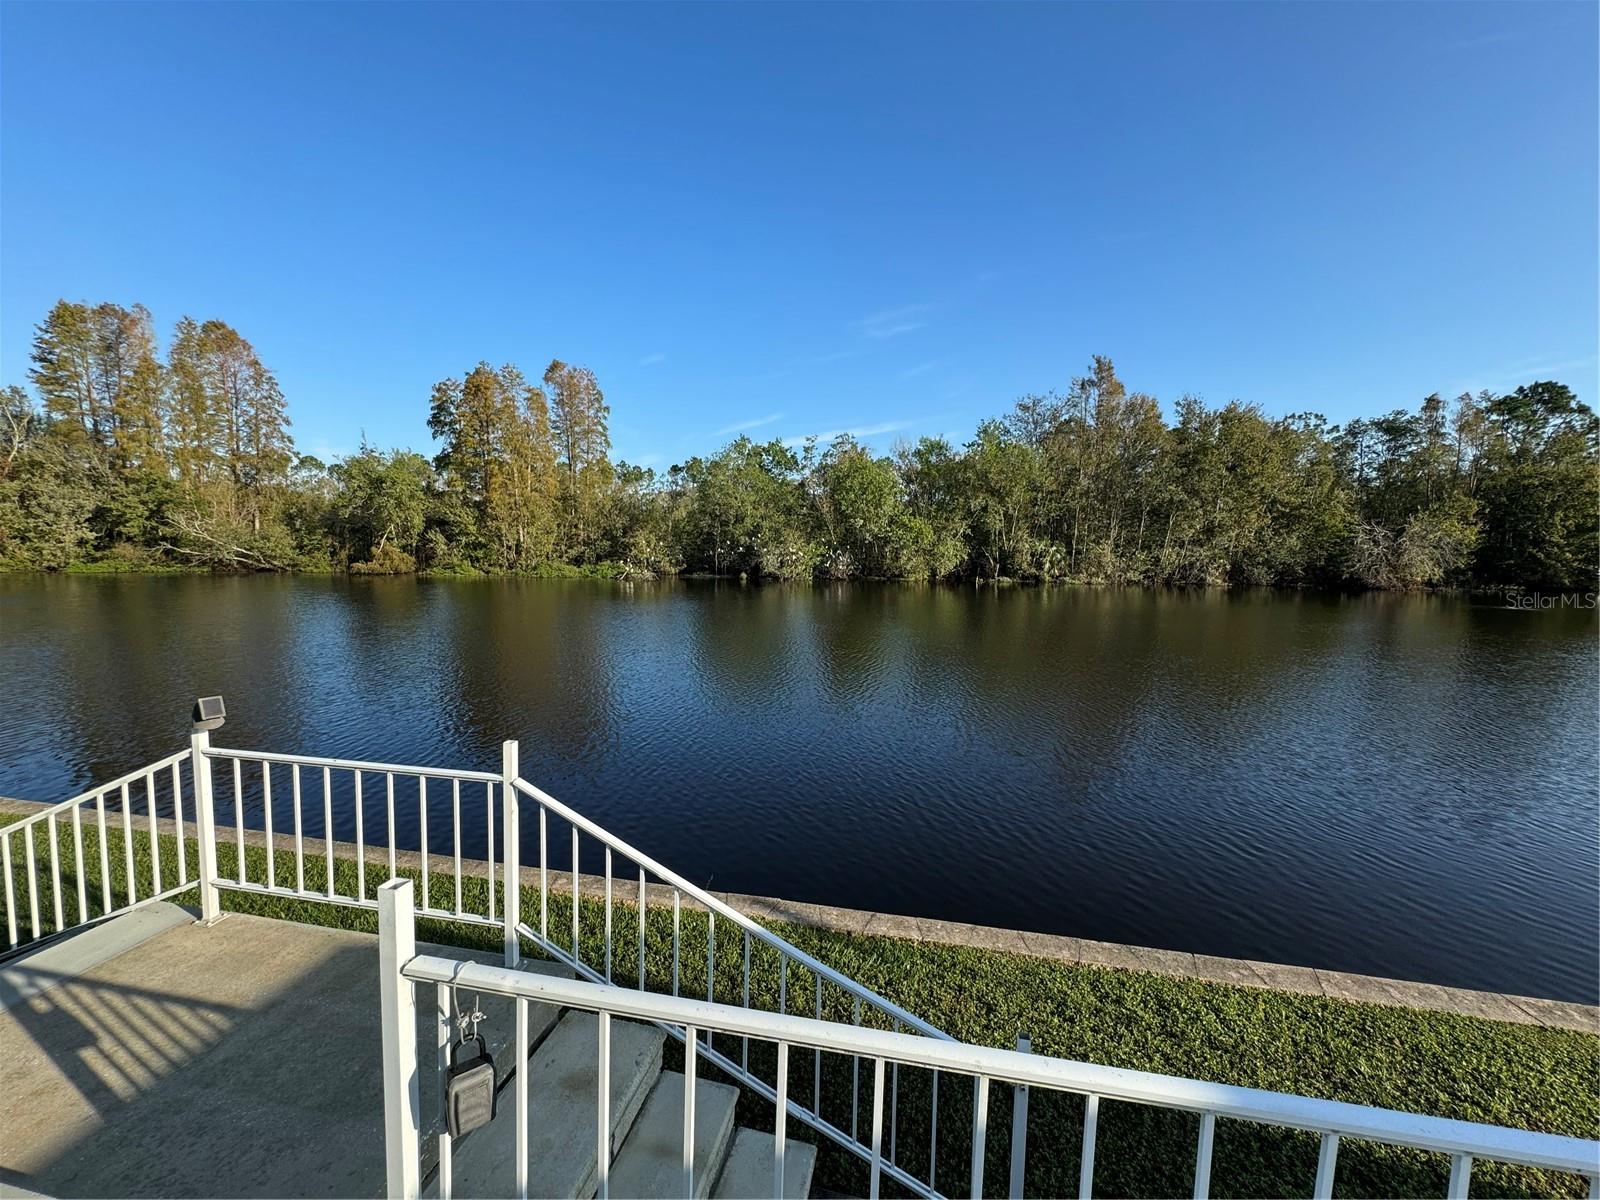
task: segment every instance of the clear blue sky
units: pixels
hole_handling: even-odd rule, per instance
[[[327,455],[371,441],[424,447],[429,386],[486,358],[538,374],[553,355],[593,366],[612,404],[616,454],[660,467],[716,445],[741,425],[760,437],[862,429],[873,442],[970,429],[1026,391],[1064,386],[1094,352],[1111,354],[1128,384],[1171,402],[1185,391],[1343,419],[1450,393],[1555,376],[1594,403],[1597,377],[1597,7],[1590,3],[1509,5],[607,6],[5,5],[0,10],[0,380],[23,382],[31,327],[57,297],[147,304],[164,339],[180,314],[228,319],[250,339],[284,384],[301,449]]]

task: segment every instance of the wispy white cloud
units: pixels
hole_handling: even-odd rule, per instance
[[[655,352],[645,356],[640,361],[640,366],[650,366],[658,364],[665,361],[667,357],[666,353]]]
[[[814,437],[819,443],[827,443],[842,435],[846,435],[860,439],[898,431],[908,428],[917,423],[911,420],[898,420],[854,427],[845,429],[838,429],[785,438],[784,443],[789,446],[797,446]]]
[[[1592,368],[1596,363],[1596,355],[1564,359],[1534,358],[1479,371],[1472,377],[1458,379],[1444,390],[1450,394],[1488,390],[1528,383],[1538,379],[1552,378],[1562,372]]]
[[[1463,50],[1495,45],[1521,40],[1527,35],[1521,30],[1506,29],[1497,31],[1492,31],[1448,43],[1446,49]]]
[[[732,424],[715,431],[712,436],[722,436],[758,428],[775,423],[783,418],[784,414],[780,412],[762,417]]]
[[[895,337],[924,327],[927,322],[921,318],[933,307],[925,302],[881,311],[853,323],[866,337],[880,340]]]
[[[799,360],[796,365],[805,366],[820,366],[858,357],[862,354],[862,350],[858,349],[837,351],[807,359]]]
[[[900,372],[900,379],[909,379],[926,373],[934,369],[939,365],[937,359],[916,365]]]

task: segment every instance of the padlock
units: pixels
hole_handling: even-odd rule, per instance
[[[493,1120],[496,1112],[496,1074],[494,1064],[483,1037],[479,1035],[453,1044],[445,1084],[446,1118],[447,1131],[453,1139],[461,1138]],[[475,1055],[463,1061],[459,1053],[475,1042]]]

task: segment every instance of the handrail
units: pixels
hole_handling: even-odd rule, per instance
[[[13,831],[68,810],[73,806],[94,800],[97,796],[119,789],[125,784],[130,784],[156,772],[186,760],[189,756],[189,751],[179,751],[107,782],[86,790],[66,800],[40,807],[38,811],[29,814],[9,823],[7,828]]]
[[[0,895],[4,904],[8,951],[177,895],[190,888],[185,845],[180,764],[190,756],[180,751],[0,827]],[[176,862],[169,852],[164,870],[160,843],[158,777],[171,772],[167,792],[171,802],[177,842]],[[109,834],[116,834],[120,812],[120,830],[123,904],[115,903]],[[135,835],[149,837],[148,872],[140,871],[134,848]],[[88,879],[91,857],[98,857],[100,886],[91,890]],[[46,838],[42,854],[35,843],[41,825]],[[20,839],[21,863],[13,853],[13,838]],[[22,895],[26,891],[26,939],[24,935]],[[25,876],[21,888],[17,887],[16,870],[20,866]],[[120,806],[108,808],[107,797],[120,798]],[[131,791],[135,784],[143,784],[141,797]],[[142,802],[143,814],[136,816],[135,805]],[[149,885],[141,896],[140,879]]]
[[[233,759],[272,763],[364,771],[436,778],[448,778],[474,782],[501,783],[503,778],[497,773],[449,768],[440,768],[260,751],[234,748],[210,747],[205,750],[207,757]]]
[[[705,906],[765,943],[782,951],[802,966],[850,994],[869,1001],[891,1017],[927,1036],[937,1039],[952,1040],[948,1034],[816,959],[737,910],[557,800],[519,776],[513,783],[516,788],[599,841],[624,855],[657,879],[691,896]]]
[[[1593,1176],[1600,1171],[1600,1141],[1485,1124],[1049,1057],[734,1006],[419,954],[402,965],[401,974],[414,982],[439,984],[613,1015],[946,1071],[1011,1084],[1065,1091],[1396,1145]]]

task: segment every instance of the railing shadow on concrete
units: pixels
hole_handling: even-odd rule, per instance
[[[375,1195],[384,1187],[380,1045],[373,1018],[378,956],[369,936],[232,917],[220,929],[184,925],[83,976],[36,979],[49,986],[0,1012],[0,1056],[7,1080],[0,1092],[0,1182],[52,1195]]]

